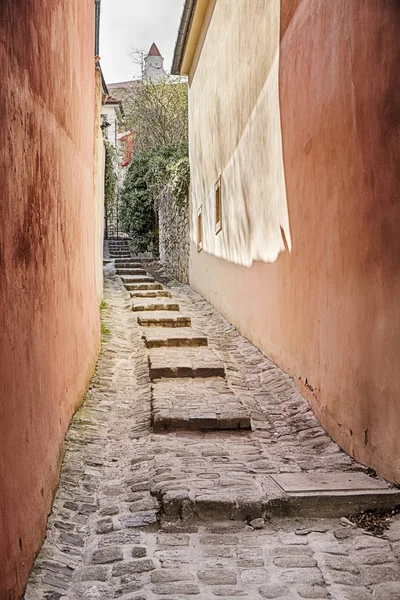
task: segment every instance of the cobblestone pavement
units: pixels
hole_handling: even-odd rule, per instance
[[[181,431],[156,434],[151,432],[152,398],[147,351],[130,298],[120,278],[111,273],[106,280],[104,321],[109,330],[84,406],[77,412],[68,434],[60,483],[48,524],[46,539],[34,566],[24,600],[105,600],[116,598],[123,600],[233,599],[267,599],[400,600],[400,519],[393,516],[390,528],[383,537],[376,537],[348,524],[344,519],[267,518],[251,520],[263,480],[269,473],[336,471],[356,472],[362,469],[330,440],[289,378],[263,356],[198,295],[185,286],[172,287],[173,297],[190,316],[197,330],[207,333],[209,346],[224,365],[230,391],[238,396],[251,414],[254,431],[217,432]],[[217,510],[221,496],[229,502],[230,512]]]

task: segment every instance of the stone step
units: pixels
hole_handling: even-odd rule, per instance
[[[151,311],[179,311],[179,304],[173,301],[163,300],[162,298],[158,300],[149,298],[151,299],[143,299],[139,300],[133,299],[132,306],[132,310],[136,312]]]
[[[116,269],[118,274],[121,275],[146,275],[147,273],[146,269],[140,268],[134,268],[130,267],[126,268],[127,267],[121,267],[118,265],[116,265]]]
[[[251,426],[250,416],[240,399],[235,396],[229,389],[225,380],[217,377],[202,379],[168,379],[155,381],[152,386],[152,416],[154,432],[185,430],[207,431],[212,430],[249,430]]]
[[[161,312],[151,312],[138,314],[138,324],[145,327],[163,327],[167,328],[186,327],[191,327],[191,320],[190,316],[177,312],[159,311]]]
[[[142,267],[141,263],[131,262],[128,260],[124,261],[124,258],[121,262],[120,259],[114,259],[114,263],[116,268],[132,268],[136,269],[137,268],[141,269]]]
[[[123,281],[125,284],[142,283],[150,283],[154,282],[154,277],[146,275],[122,275],[121,277]]]
[[[167,290],[160,290],[154,289],[156,290],[150,290],[140,291],[142,290],[136,291],[131,291],[130,294],[132,298],[153,298],[166,297],[171,298],[171,292]]]
[[[208,342],[207,337],[200,333],[190,327],[170,328],[160,327],[151,327],[143,329],[142,336],[145,341],[147,348],[166,347],[195,346],[207,346]]]
[[[280,518],[284,517],[299,518],[335,518],[352,515],[368,509],[393,509],[400,503],[400,491],[381,479],[371,477],[361,472],[329,472],[273,473],[274,460],[270,460],[272,468],[265,474],[257,471],[257,460],[249,461],[247,455],[241,454],[240,446],[245,440],[246,433],[225,434],[225,443],[208,438],[208,442],[200,461],[193,456],[191,461],[177,458],[178,440],[182,442],[182,432],[174,439],[175,445],[171,451],[164,452],[156,461],[155,468],[160,468],[167,463],[170,467],[165,477],[152,484],[151,493],[158,498],[161,508],[161,514],[165,513],[167,519],[182,514],[194,514],[202,521],[226,518],[237,520],[260,518]],[[299,539],[307,539],[307,534],[313,532],[312,522],[298,529]],[[353,533],[352,529],[339,527],[340,533],[346,538]],[[266,463],[269,458],[260,456],[259,463]],[[295,485],[302,479],[303,486]],[[154,444],[157,453],[157,439]],[[190,446],[184,446],[186,453]],[[336,481],[336,485],[330,485],[332,481]],[[174,486],[171,491],[171,480]]]
[[[161,290],[163,289],[163,285],[159,283],[155,282],[151,283],[126,283],[125,281],[125,286],[128,291],[141,290]]]
[[[225,371],[223,363],[210,348],[204,347],[192,348],[188,347],[169,348],[155,348],[149,349],[149,365],[150,377],[152,381],[162,378],[182,378],[225,377]]]
[[[397,497],[397,504],[400,499],[400,490],[393,487],[387,482],[382,479],[370,476],[361,472],[335,472],[323,473],[314,471],[309,473],[284,473],[274,474],[270,477],[281,493],[281,498],[276,498],[273,504],[275,509],[284,516],[292,517],[317,515],[322,517],[341,516],[368,509],[377,508],[390,508]]]
[[[117,259],[115,258],[120,258],[124,260],[127,260],[131,257],[128,255],[122,254],[118,254],[111,252],[109,254],[110,258]]]

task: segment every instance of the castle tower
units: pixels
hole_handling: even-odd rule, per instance
[[[166,75],[163,65],[164,60],[160,53],[158,48],[154,42],[150,48],[149,52],[145,58],[145,70],[144,77],[154,83],[163,79]]]

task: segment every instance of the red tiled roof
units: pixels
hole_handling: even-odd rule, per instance
[[[147,56],[159,56],[161,57],[160,51],[155,43],[154,42],[151,46]]]

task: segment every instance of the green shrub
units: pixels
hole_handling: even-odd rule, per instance
[[[128,169],[121,193],[121,218],[125,231],[131,236],[134,241],[138,252],[152,251],[154,255],[158,254],[158,232],[157,201],[163,190],[168,186],[177,204],[181,205],[186,201],[189,187],[189,164],[187,143],[175,143],[135,154]]]

